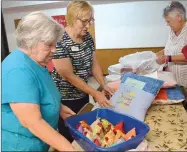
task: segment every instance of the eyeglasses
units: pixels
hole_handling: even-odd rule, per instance
[[[83,20],[79,18],[77,19],[81,21],[83,26],[85,26],[89,23],[91,26],[93,24],[95,20],[94,19],[94,18],[89,19],[91,20]]]

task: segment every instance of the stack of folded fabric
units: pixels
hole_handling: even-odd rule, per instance
[[[179,85],[175,86],[177,87],[171,88],[162,88],[158,94],[153,102],[153,104],[170,104],[179,103],[185,100],[185,96],[184,96],[182,91]]]
[[[162,87],[152,104],[168,104],[179,103],[185,100],[185,98],[181,89],[179,85],[177,85],[177,82],[175,78],[171,72],[163,71],[158,71],[160,72],[156,72],[146,75],[144,76],[146,76],[162,80],[164,81],[164,83]]]

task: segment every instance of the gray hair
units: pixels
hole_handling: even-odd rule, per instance
[[[22,48],[31,49],[39,42],[43,42],[47,44],[49,44],[56,43],[62,36],[64,32],[63,26],[62,26],[52,19],[41,12],[32,12],[26,16],[20,21],[16,30],[15,33],[17,44],[17,46]]]
[[[176,15],[177,13],[180,14],[184,21],[185,19],[186,21],[186,10],[184,6],[179,2],[177,1],[172,1],[170,5],[165,8],[164,7],[163,16],[165,17],[169,15],[174,14]]]

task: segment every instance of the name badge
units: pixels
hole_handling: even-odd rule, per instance
[[[79,51],[79,48],[75,46],[72,46],[71,49],[73,51]]]

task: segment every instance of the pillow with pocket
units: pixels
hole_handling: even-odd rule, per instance
[[[144,121],[145,115],[147,111],[158,92],[162,86],[164,82],[160,80],[147,77],[131,73],[128,72],[123,75],[121,83],[118,89],[114,94],[110,100],[114,106],[114,110],[120,112],[134,117],[142,121]]]

